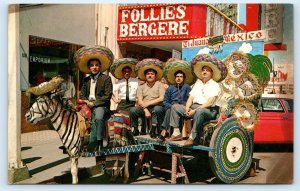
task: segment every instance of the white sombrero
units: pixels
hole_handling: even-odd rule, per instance
[[[205,66],[207,66],[212,69],[213,73],[213,77],[212,78],[217,82],[222,81],[227,75],[227,69],[224,63],[220,60],[213,56],[209,54],[198,54],[191,62],[192,67],[194,72],[199,79],[202,79],[202,68]]]
[[[187,61],[171,58],[165,64],[164,71],[163,73],[166,80],[171,84],[175,84],[175,78],[174,74],[178,71],[182,71],[185,75],[185,79],[184,83],[192,85],[195,81],[195,76],[193,73],[191,65]]]
[[[143,81],[147,80],[146,79],[144,73],[146,70],[151,69],[157,71],[156,80],[161,80],[161,79],[163,75],[163,62],[158,59],[152,58],[147,58],[149,59],[144,59],[136,64],[135,71],[140,79]]]
[[[132,71],[131,76],[132,78],[136,77],[135,68],[136,65],[138,61],[136,59],[132,58],[122,58],[120,59],[116,59],[113,63],[110,68],[110,71],[113,76],[118,79],[122,79],[123,77],[122,72],[123,68],[128,67],[130,67]]]
[[[112,63],[114,59],[114,56],[111,50],[103,46],[95,45],[91,46],[87,46],[83,47],[76,51],[76,52],[74,55],[74,62],[77,63],[78,69],[82,72],[88,74],[90,74],[91,73],[88,66],[87,67],[87,62],[91,59],[98,59],[101,63],[101,72],[103,72],[107,70],[110,66]]]

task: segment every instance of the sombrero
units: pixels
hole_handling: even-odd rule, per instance
[[[101,72],[103,72],[107,70],[110,66],[112,63],[114,59],[114,56],[111,50],[105,47],[97,45],[92,45],[94,46],[87,46],[83,47],[76,51],[76,52],[74,55],[74,62],[77,63],[77,66],[80,71],[84,73],[89,74],[91,73],[87,65],[88,60],[93,59],[98,59],[101,63]]]
[[[122,72],[123,68],[128,67],[130,67],[132,71],[131,76],[132,77],[136,77],[135,68],[135,66],[138,61],[136,59],[132,58],[123,58],[119,59],[116,59],[113,63],[110,68],[110,71],[113,76],[118,79],[122,79],[123,77]]]
[[[195,75],[193,74],[191,65],[187,61],[171,58],[165,64],[165,66],[163,72],[165,79],[171,84],[175,84],[175,78],[174,74],[178,71],[181,70],[185,75],[185,79],[184,83],[192,85],[195,81]]]
[[[203,67],[206,66],[210,67],[211,68],[213,72],[213,77],[211,78],[217,82],[222,81],[227,75],[227,69],[224,63],[220,60],[213,56],[209,54],[198,54],[196,57],[195,56],[191,62],[193,70],[196,75],[199,79],[202,79],[202,74],[201,72]]]
[[[143,81],[147,80],[146,79],[144,73],[146,70],[151,69],[155,70],[157,72],[156,79],[156,80],[160,80],[162,78],[163,74],[163,62],[158,59],[152,58],[147,58],[149,59],[144,59],[136,64],[135,71],[140,79]]]
[[[47,93],[53,90],[58,88],[59,86],[64,80],[63,78],[59,76],[54,76],[50,81],[41,83],[40,85],[33,87],[27,89],[26,94],[28,95],[32,93],[33,94],[37,96]]]

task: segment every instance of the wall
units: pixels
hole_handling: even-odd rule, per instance
[[[110,49],[111,49],[114,54],[115,58],[120,58],[120,51],[119,46],[117,42],[117,29],[118,9],[118,5],[116,4],[100,4],[96,5],[96,13],[98,16],[97,21],[96,19],[97,25],[97,32],[98,36],[96,40],[97,44],[108,47]],[[105,30],[106,26],[107,28],[106,43],[105,42]]]
[[[92,45],[96,44],[105,46],[111,49],[115,56],[115,58],[119,58],[120,52],[118,44],[116,40],[117,12],[117,4],[53,4],[49,5],[45,4],[46,5],[40,5],[22,8],[20,9],[19,14],[20,53],[20,90],[25,91],[29,86],[29,64],[28,60],[29,54],[29,35],[31,35],[81,45]],[[21,118],[22,124],[22,132],[24,132],[47,129],[49,124],[46,121],[37,125],[28,124],[24,119],[24,113],[28,106],[25,109],[26,102],[29,98],[25,96],[23,91],[22,96],[22,114]],[[108,27],[107,34],[105,28]]]
[[[283,28],[283,41],[282,43],[287,45],[287,50],[277,51],[268,51],[268,56],[274,65],[286,65],[287,67],[286,71],[288,74],[288,78],[286,82],[286,86],[290,87],[287,93],[293,94],[294,89],[293,91],[294,82],[293,84],[294,74],[294,67],[288,65],[294,65],[294,20],[293,15],[294,11],[293,6],[292,4],[285,4],[284,7]],[[269,82],[269,86],[272,86],[272,82]],[[276,81],[275,84],[276,86]]]
[[[21,70],[21,90],[26,90],[28,87],[28,78],[29,66],[27,58],[29,55],[29,35],[31,35],[57,40],[68,42],[75,44],[87,45],[88,44],[95,44],[96,35],[95,28],[95,4],[81,5],[66,5],[62,4],[60,5],[43,5],[39,6],[20,9],[20,43],[21,45],[20,50],[21,64],[20,62]]]

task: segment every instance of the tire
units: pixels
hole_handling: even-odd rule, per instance
[[[251,165],[252,160],[253,146],[252,135],[239,126],[236,118],[229,118],[223,122],[221,126],[215,130],[212,136],[210,143],[210,147],[215,150],[209,153],[209,161],[213,172],[217,178],[223,182],[228,184],[235,183],[242,179],[249,169]]]

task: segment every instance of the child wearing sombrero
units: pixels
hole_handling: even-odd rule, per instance
[[[171,115],[170,125],[174,128],[173,132],[176,132],[176,128],[180,128],[178,126],[179,122],[182,117],[186,117],[193,118],[193,124],[192,131],[188,139],[184,144],[185,146],[189,145],[193,145],[195,142],[195,138],[199,139],[202,132],[204,122],[216,118],[218,112],[218,108],[215,104],[217,98],[221,91],[219,84],[217,83],[225,78],[227,74],[227,70],[224,64],[218,59],[211,55],[207,54],[199,54],[191,61],[192,67],[195,74],[198,78],[191,91],[185,107],[177,107],[176,112],[172,112]],[[178,138],[183,136],[180,134],[174,134],[173,134],[169,140],[178,140]]]
[[[113,53],[108,48],[101,46],[85,46],[78,50],[74,55],[74,60],[77,64],[80,71],[86,74],[91,74],[84,78],[83,81],[80,93],[80,99],[86,102],[88,106],[92,109],[93,116],[92,118],[93,122],[92,131],[90,137],[90,141],[88,147],[88,152],[94,152],[98,151],[100,152],[103,147],[104,130],[106,129],[105,123],[110,113],[110,102],[112,95],[112,91],[113,89],[111,77],[102,73],[102,72],[106,71],[111,65],[114,58]]]
[[[161,105],[163,101],[165,90],[164,85],[159,81],[163,75],[163,64],[160,60],[156,59],[152,59],[148,58],[150,59],[145,59],[137,63],[135,70],[138,76],[141,80],[146,82],[138,87],[137,92],[137,106],[130,109],[130,122],[133,129],[133,135],[139,135],[140,133],[138,129],[138,119],[141,118],[142,120],[142,125],[141,134],[146,134],[146,118],[151,118],[152,126],[150,131],[150,135],[153,139],[156,135],[156,127],[159,131],[164,118],[164,109]]]

